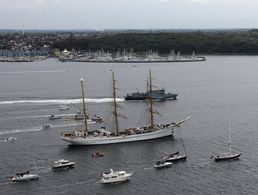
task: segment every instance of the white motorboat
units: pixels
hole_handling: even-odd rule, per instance
[[[84,117],[83,113],[79,112],[78,111],[75,115],[74,119],[77,120],[83,120],[84,118]]]
[[[69,107],[68,107],[64,105],[60,105],[58,108],[58,110],[62,111],[63,110],[69,110]]]
[[[53,120],[60,119],[62,118],[60,116],[56,116],[53,114],[51,114],[49,118],[49,120]]]
[[[173,164],[170,162],[160,161],[156,161],[158,162],[154,163],[154,168],[167,168],[171,166]]]
[[[43,129],[47,129],[51,127],[51,125],[49,124],[44,124],[43,127]]]
[[[84,115],[82,113],[78,112],[77,114],[76,112],[74,119],[77,120],[83,120],[84,119]],[[88,117],[86,113],[87,120],[86,118],[87,122],[87,124],[94,124],[98,122],[101,122],[99,121],[98,121],[97,117],[96,120],[90,119]]]
[[[30,174],[28,170],[27,172],[19,173],[17,173],[15,177],[14,175],[11,180],[14,182],[21,182],[35,180],[39,179],[39,175],[37,174]]]
[[[190,119],[190,117],[186,118],[186,119],[176,123],[172,122],[164,124],[158,124],[160,125],[154,123],[154,114],[158,112],[153,110],[153,101],[149,98],[150,107],[149,112],[150,110],[150,124],[146,126],[142,127],[137,127],[120,130],[119,129],[118,121],[118,117],[127,118],[120,113],[116,110],[120,107],[116,101],[116,88],[115,83],[114,72],[112,72],[113,90],[113,100],[114,112],[113,112],[115,120],[115,128],[113,132],[108,134],[102,133],[98,133],[97,131],[88,129],[88,122],[85,116],[84,118],[84,130],[78,130],[70,132],[66,132],[62,133],[60,138],[74,145],[92,145],[109,144],[130,142],[148,140],[166,137],[169,136],[173,136],[174,131],[173,127],[179,127],[181,123],[182,123]],[[83,79],[81,79],[82,96],[83,106],[83,114],[81,114],[86,116],[86,114],[83,83]],[[152,87],[151,72],[150,70],[149,93],[152,94]]]
[[[67,160],[61,159],[56,161],[55,161],[52,168],[55,170],[55,169],[68,168],[73,168],[73,167],[75,164],[75,162],[71,162]]]
[[[17,138],[15,137],[10,137],[5,139],[4,138],[3,142],[11,142],[9,141],[13,142],[17,140]]]
[[[94,115],[94,116],[91,120],[98,123],[102,123],[103,121],[103,117],[99,116],[95,114]]]
[[[106,173],[102,173],[101,176],[100,182],[103,184],[117,183],[127,181],[129,180],[133,173],[127,173],[124,171],[115,171],[111,169],[110,168],[110,172]]]

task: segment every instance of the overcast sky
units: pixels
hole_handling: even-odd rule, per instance
[[[203,28],[258,28],[258,0],[0,0],[0,29],[91,29],[149,29],[154,28],[158,29]]]

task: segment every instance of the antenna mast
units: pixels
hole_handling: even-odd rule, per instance
[[[88,131],[87,116],[86,111],[85,101],[84,94],[84,88],[83,84],[84,82],[82,78],[81,79],[81,84],[82,96],[83,108],[84,122],[85,129],[84,130],[87,134]]]

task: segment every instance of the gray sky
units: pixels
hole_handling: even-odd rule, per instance
[[[258,28],[258,0],[0,0],[0,29],[22,29],[92,29],[148,29],[152,28],[165,29],[170,28],[174,29],[183,28]]]

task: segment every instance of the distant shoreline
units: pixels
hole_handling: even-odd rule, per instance
[[[161,55],[169,53],[172,51],[186,55],[191,55],[193,51],[199,55],[258,55],[258,29],[219,29],[193,30],[188,29],[182,30],[159,29],[155,30],[116,30],[94,31],[60,31],[62,32],[50,31],[45,32],[37,31],[33,32],[21,31],[14,31],[14,33],[4,33],[4,31],[0,31],[0,56],[14,57],[21,56],[34,56],[41,55],[37,53],[44,53],[45,56],[54,56],[58,57],[61,52],[65,50],[71,51],[75,53],[86,52],[95,52],[100,51],[112,53],[112,55],[116,53],[124,53],[133,52],[139,54],[145,55],[147,51],[155,52]]]

